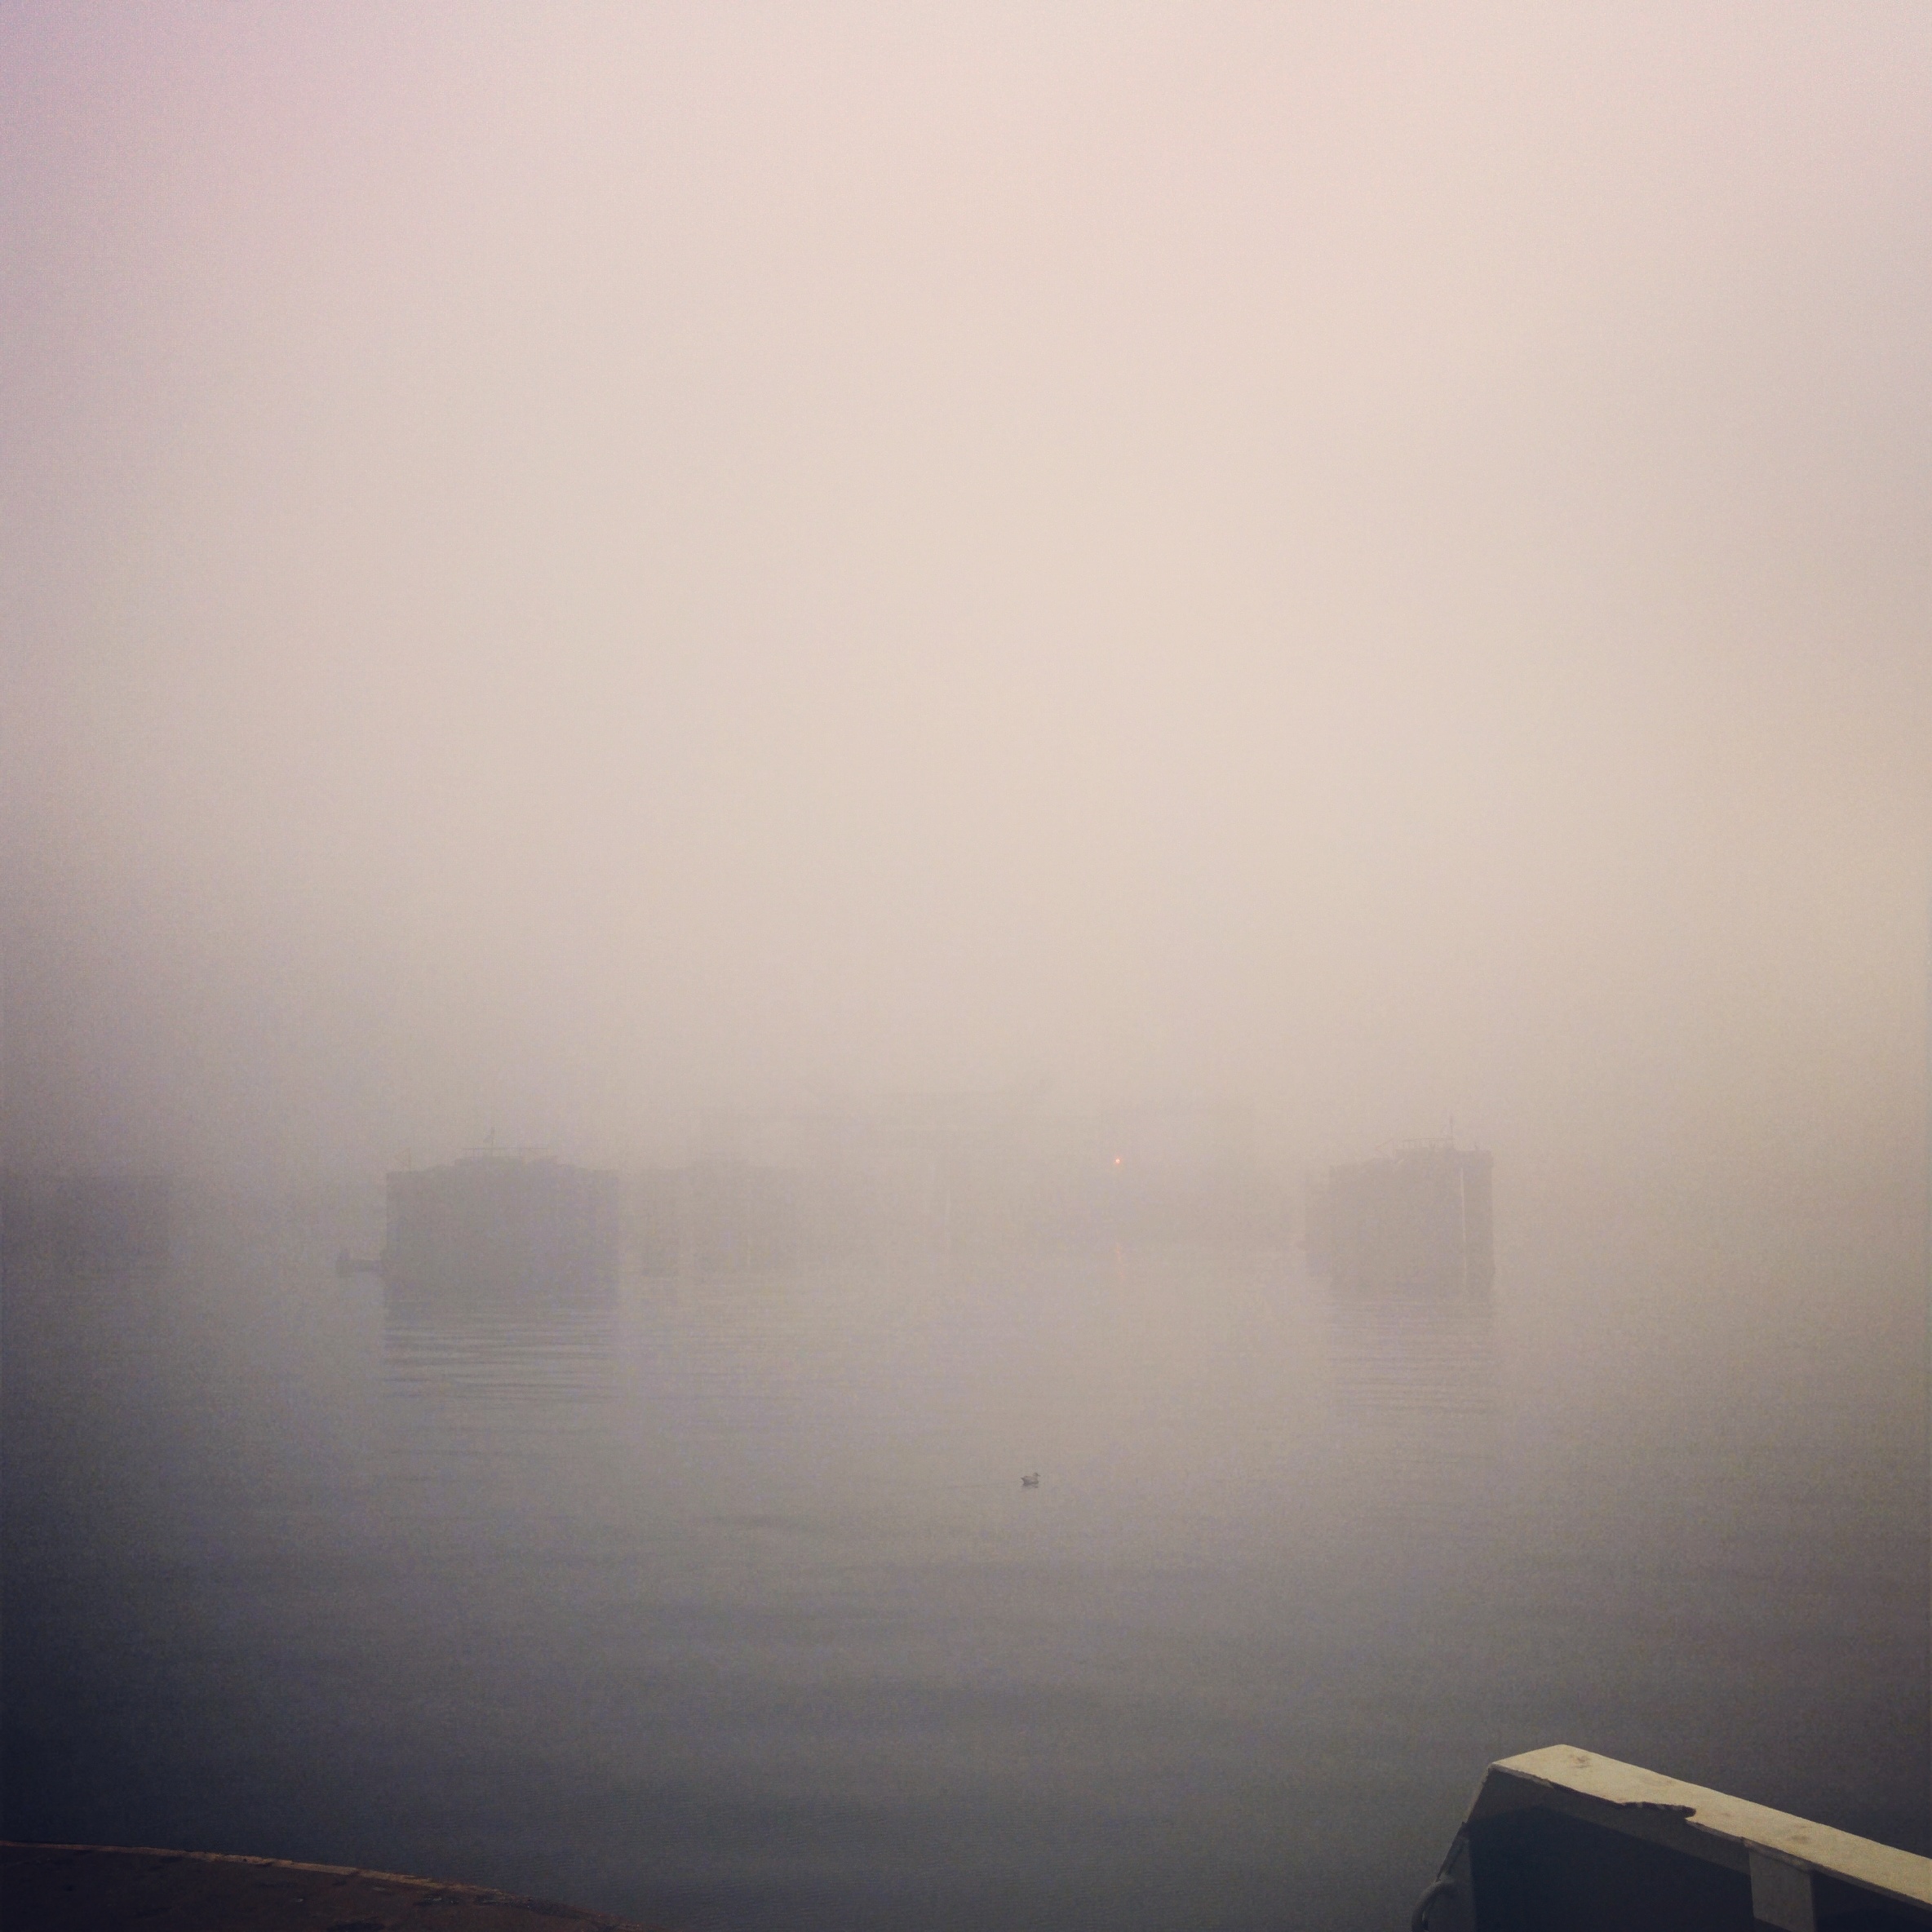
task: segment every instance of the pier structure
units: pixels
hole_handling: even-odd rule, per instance
[[[432,1296],[547,1295],[556,1296],[608,1290],[616,1283],[620,1244],[619,1180],[616,1172],[577,1168],[540,1153],[487,1151],[470,1154],[445,1167],[392,1172],[387,1177],[387,1227],[381,1272],[392,1291]]]
[[[1305,1245],[1311,1267],[1340,1287],[1469,1292],[1487,1289],[1494,1278],[1491,1154],[1445,1141],[1410,1143],[1370,1160],[1334,1167],[1308,1185]]]

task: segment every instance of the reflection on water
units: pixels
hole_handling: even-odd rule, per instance
[[[1900,1841],[1922,1835],[1926,1685],[1922,1419],[1846,1327],[1673,1336],[1589,1323],[1604,1299],[1549,1269],[1474,1299],[1336,1295],[1281,1255],[1133,1249],[636,1280],[590,1297],[410,1295],[333,1273],[334,1245],[212,1217],[192,1228],[165,1280],[8,1274],[5,1293],[7,1826],[9,1835],[197,1846],[462,1876],[696,1928],[1230,1927],[1400,1923],[1489,1757],[1563,1738]]]
[[[1496,1414],[1499,1401],[1499,1371],[1493,1306],[1489,1295],[1443,1295],[1332,1290],[1328,1297],[1328,1345],[1336,1411],[1348,1424],[1429,1436],[1447,1423]]]
[[[421,1403],[451,1400],[490,1404],[523,1416],[535,1410],[569,1409],[614,1394],[618,1323],[614,1297],[606,1307],[561,1302],[551,1306],[500,1303],[467,1305],[454,1297],[437,1302],[397,1296],[387,1295],[383,1330],[384,1393],[397,1401]]]
[[[1371,1507],[1384,1521],[1399,1518],[1411,1540],[1447,1507],[1479,1511],[1493,1493],[1496,1461],[1502,1450],[1500,1373],[1493,1306],[1489,1295],[1333,1288],[1327,1291],[1327,1343],[1332,1422],[1338,1447],[1354,1468],[1371,1481]]]

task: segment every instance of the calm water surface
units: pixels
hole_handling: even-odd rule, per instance
[[[6,1834],[226,1849],[464,1877],[698,1929],[1399,1926],[1490,1758],[1562,1739],[1927,1850],[1927,1487],[1922,1253],[1819,1230],[1740,1259],[1690,1239],[1510,1252],[1487,1303],[1335,1298],[1291,1256],[1169,1251],[1018,1260],[919,1259],[778,1278],[628,1283],[610,1306],[530,1312],[404,1307],[259,1211],[185,1216],[165,1277],[9,1276],[4,1301]]]

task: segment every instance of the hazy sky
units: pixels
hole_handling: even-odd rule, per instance
[[[0,14],[0,737],[7,1151],[16,1159],[361,1165],[444,1155],[485,1130],[605,1158],[658,1150],[704,1104],[788,1101],[809,1082],[874,1088],[1052,1078],[1061,1104],[1133,1094],[1250,1095],[1281,1147],[1325,1154],[1456,1122],[1517,1156],[1617,1162],[1642,1147],[1777,1165],[1832,1148],[1909,1166],[1924,1137],[1932,753],[1932,7],[1907,4],[1462,7],[483,6],[11,7]]]

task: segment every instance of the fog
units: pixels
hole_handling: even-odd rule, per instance
[[[1925,1850],[1928,1018],[1932,994],[1932,11],[1924,7],[464,5],[0,10],[0,1169],[44,1225],[6,1256],[6,1837],[242,1851],[497,1883],[705,1931],[1402,1923],[1489,1759],[1562,1739]],[[411,1283],[397,1208],[513,1184],[618,1201],[629,1256],[583,1292],[484,1293],[440,1250]],[[1454,1133],[1406,1159],[1456,1176],[1456,1292],[1354,1292],[1340,1263],[1332,1166]],[[1136,1196],[1074,1125],[1129,1110],[1253,1126],[1238,1163]],[[879,1180],[702,1162],[718,1118],[871,1120]],[[951,1136],[906,1212],[889,1163],[934,1119]],[[481,1146],[555,1150],[565,1163],[447,1163]]]
[[[10,1163],[357,1172],[499,1136],[605,1159],[681,1145],[702,1108],[789,1105],[799,1093],[1051,1082],[1059,1100],[1179,1094],[1245,1097],[1284,1161],[1458,1125],[1540,1172],[1872,1172],[1909,1187],[1922,1159],[1932,689],[1926,508],[1932,475],[1932,25],[1904,7],[1461,12],[1308,8],[11,10],[3,45],[6,1153]]]

